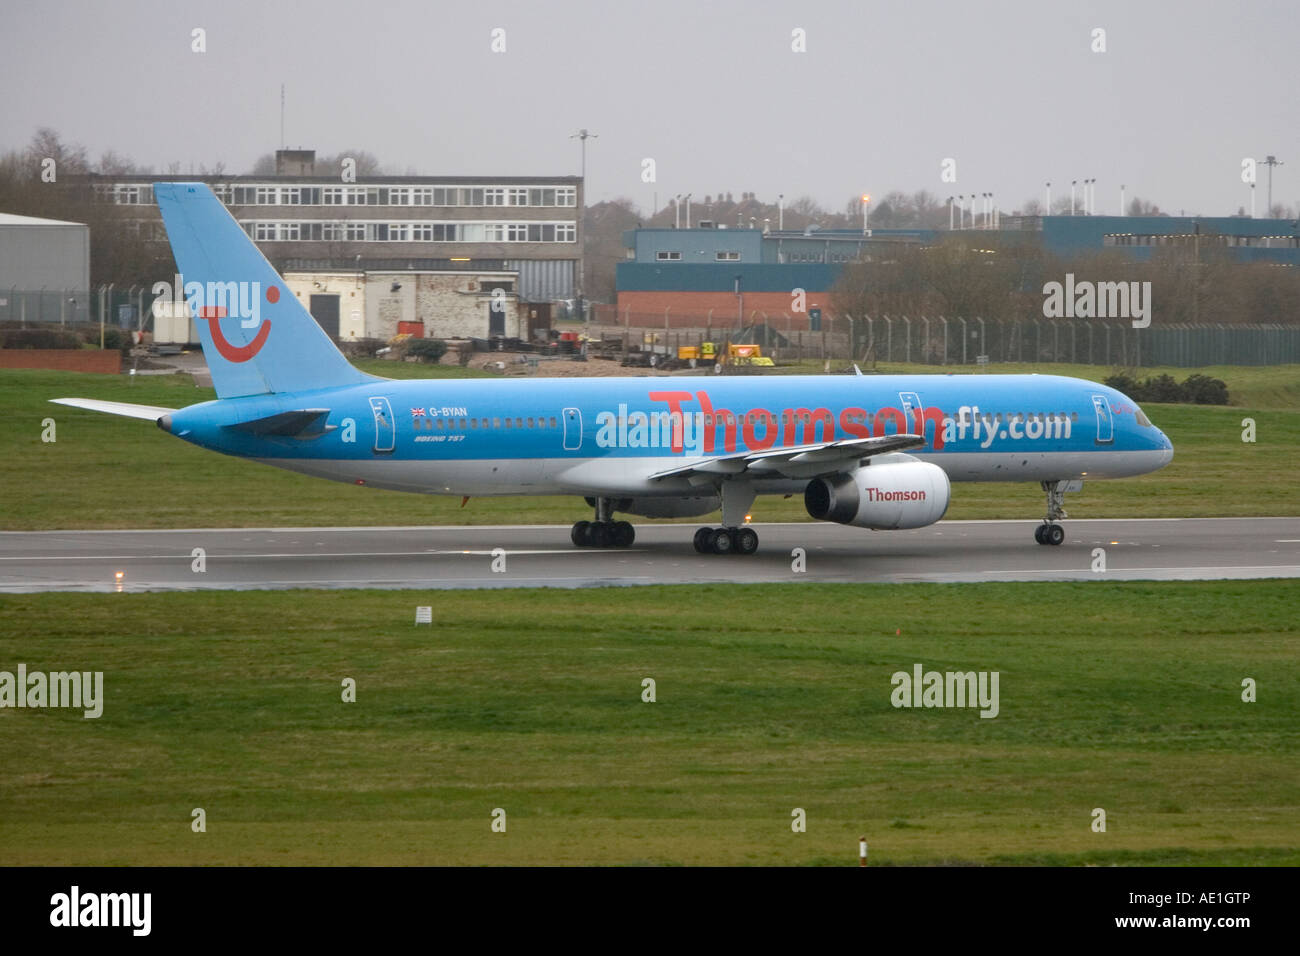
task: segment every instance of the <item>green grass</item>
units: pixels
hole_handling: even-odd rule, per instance
[[[855,864],[857,837],[867,834],[874,863],[1300,864],[1300,624],[1300,583],[1287,581],[1146,584],[828,585],[653,587],[604,591],[280,592],[17,596],[0,598],[1,668],[104,670],[106,704],[98,721],[64,710],[0,709],[0,864]],[[920,662],[926,669],[999,671],[1001,714],[989,721],[972,710],[891,708],[891,674]],[[412,626],[414,604],[434,604],[435,626]],[[1239,700],[1244,677],[1258,681],[1258,704]],[[357,703],[340,701],[342,678],[357,680]],[[190,832],[192,808],[207,811],[207,833]],[[1093,807],[1108,812],[1107,833],[1090,831]],[[489,831],[496,807],[508,812],[507,834]],[[791,809],[807,811],[807,833],[791,832]],[[656,680],[657,702],[641,702],[644,677]]]
[[[211,390],[195,388],[187,376],[125,378],[61,372],[0,370],[0,405],[5,411],[5,426],[0,431],[0,485],[7,490],[0,530],[148,527],[434,524],[565,523],[591,516],[579,497],[477,498],[462,509],[459,498],[412,495],[323,481],[204,451],[167,435],[145,422],[48,404],[50,397],[79,396],[178,407],[215,397]],[[1300,391],[1300,366],[1277,369],[1220,369],[1233,392],[1259,398],[1256,407],[1145,406],[1149,415],[1171,438],[1177,451],[1174,463],[1159,472],[1131,480],[1087,483],[1083,492],[1066,500],[1074,517],[1171,517],[1279,515],[1297,513],[1296,479],[1300,464],[1300,405],[1287,397]],[[955,484],[949,518],[1037,518],[1043,510],[1042,494],[1036,484]],[[758,521],[808,520],[799,499],[760,498],[753,512]],[[440,376],[466,373],[460,368],[373,361],[362,366],[378,373]],[[1257,442],[1243,444],[1241,421],[1248,416],[1256,420]],[[48,417],[57,422],[57,442],[42,442],[42,421]]]

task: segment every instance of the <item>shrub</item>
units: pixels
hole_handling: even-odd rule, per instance
[[[113,327],[105,327],[103,343],[106,350],[111,350],[115,349],[125,353],[129,352],[133,345],[132,331]],[[92,344],[98,345],[98,339],[96,338]]]
[[[37,328],[33,329],[8,329],[0,334],[0,346],[11,349],[76,349],[80,347],[80,341],[75,333],[60,330]]]
[[[1143,384],[1141,390],[1143,396],[1141,400],[1160,403],[1176,403],[1184,401],[1184,394],[1182,388],[1173,377],[1167,374],[1163,374],[1153,379],[1147,379]]]
[[[341,339],[339,345],[344,354],[350,357],[375,357],[378,350],[386,344],[383,340],[377,338]]]
[[[1221,380],[1200,374],[1193,374],[1183,383],[1184,401],[1197,404],[1218,405],[1227,405],[1229,398],[1226,383]]]
[[[1223,381],[1200,374],[1192,374],[1181,384],[1167,374],[1139,381],[1124,373],[1117,373],[1104,379],[1104,384],[1123,393],[1137,402],[1210,404],[1215,405],[1228,405],[1229,395],[1226,385]]]
[[[424,363],[437,363],[448,350],[445,341],[440,339],[411,338],[404,345],[406,355],[414,357]]]
[[[1117,373],[1104,379],[1103,384],[1123,393],[1136,401],[1142,400],[1139,394],[1141,386],[1137,380],[1124,373]]]

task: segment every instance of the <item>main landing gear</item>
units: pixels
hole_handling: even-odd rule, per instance
[[[1068,517],[1063,507],[1067,481],[1041,481],[1041,485],[1047,496],[1046,515],[1043,523],[1035,529],[1035,540],[1039,545],[1061,546],[1065,538],[1065,532],[1062,526],[1057,523],[1059,519]]]
[[[574,524],[571,530],[571,539],[574,545],[580,547],[611,548],[629,548],[635,540],[635,529],[628,521],[612,521],[611,498],[595,498],[595,521],[580,521]]]
[[[721,499],[723,528],[699,528],[694,537],[694,549],[700,554],[731,554],[750,555],[755,553],[758,547],[758,536],[752,528],[744,525],[756,496],[752,482],[738,479],[721,482],[719,493]]]
[[[746,527],[718,528],[702,527],[694,534],[694,547],[697,552],[703,554],[733,554],[749,555],[755,553],[758,547],[758,536],[752,528]]]

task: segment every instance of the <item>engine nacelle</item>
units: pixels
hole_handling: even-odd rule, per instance
[[[932,463],[916,461],[869,465],[845,474],[811,480],[805,491],[805,506],[810,516],[816,519],[879,530],[894,530],[920,528],[937,522],[945,514],[950,498],[950,486],[945,471]]]

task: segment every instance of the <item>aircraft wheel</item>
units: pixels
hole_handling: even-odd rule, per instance
[[[732,549],[732,540],[731,533],[726,529],[711,529],[708,542],[708,547],[711,552],[715,554],[724,555],[730,553]]]
[[[609,547],[612,542],[612,532],[611,525],[607,522],[593,522],[590,526],[588,533],[590,546],[598,548],[604,548]]]
[[[591,523],[587,521],[579,521],[574,524],[571,530],[571,539],[573,544],[578,547],[583,547],[587,546],[587,535]]]
[[[696,552],[701,554],[709,552],[709,539],[713,529],[706,527],[701,527],[695,533],[693,542]]]
[[[1047,526],[1045,533],[1045,540],[1049,545],[1058,546],[1062,544],[1065,538],[1065,533],[1063,527],[1058,524],[1052,524]]]
[[[1047,542],[1045,538],[1045,533],[1048,526],[1045,524],[1041,524],[1035,528],[1034,535],[1036,542],[1041,545],[1045,545]]]
[[[631,523],[624,521],[620,521],[613,524],[612,543],[615,547],[624,548],[630,547],[633,543],[635,539],[635,529]]]
[[[737,553],[743,555],[751,555],[755,553],[759,545],[757,533],[752,528],[744,527],[735,530],[732,535],[733,550]]]

